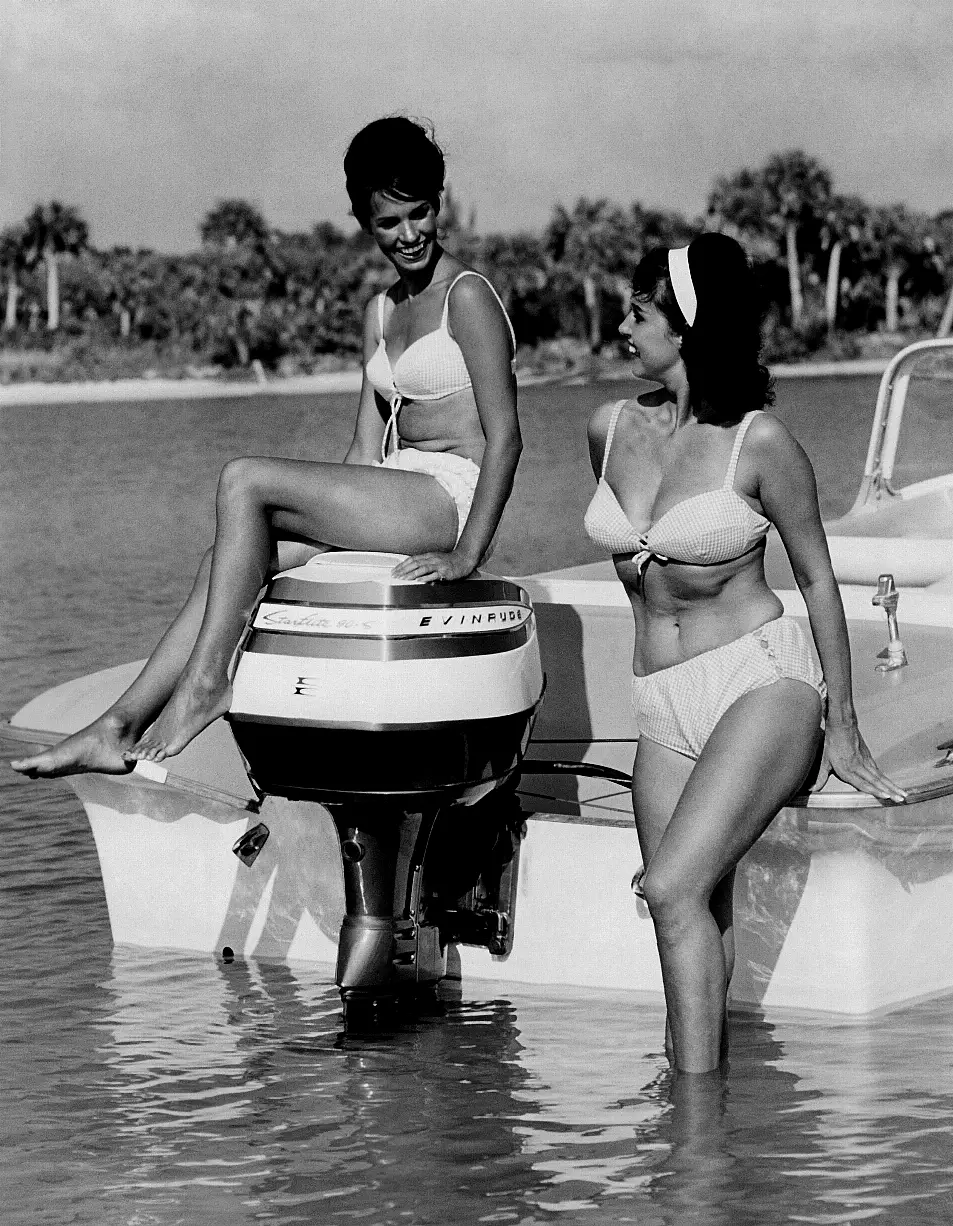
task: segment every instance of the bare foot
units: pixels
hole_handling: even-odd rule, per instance
[[[159,762],[178,753],[213,721],[228,711],[231,700],[231,687],[224,677],[208,678],[187,672],[182,675],[166,705],[157,719],[131,748],[124,751],[123,757],[128,764],[143,760]]]
[[[91,724],[49,749],[29,757],[11,760],[10,764],[13,769],[32,778],[59,777],[75,773],[92,772],[124,774],[133,769],[133,764],[123,758],[122,753],[134,742],[135,732],[130,721],[124,716],[108,712]]]

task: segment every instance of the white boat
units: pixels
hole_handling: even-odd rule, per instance
[[[953,755],[944,746],[953,740],[953,457],[943,471],[900,485],[909,458],[900,440],[935,436],[928,461],[942,465],[953,411],[953,340],[912,345],[892,362],[881,383],[861,490],[850,513],[827,526],[850,629],[856,698],[863,733],[883,768],[909,791],[906,805],[886,805],[835,782],[784,809],[740,866],[736,889],[736,967],[731,996],[737,1007],[866,1016],[953,989],[953,958],[946,935],[953,924]],[[519,780],[524,822],[496,869],[466,896],[487,923],[491,912],[501,926],[495,935],[462,926],[430,960],[445,977],[662,992],[652,924],[629,885],[640,860],[625,778],[637,748],[628,701],[627,665],[633,648],[631,610],[610,563],[599,563],[518,580],[532,599],[546,687]],[[114,940],[120,945],[195,950],[240,957],[335,963],[345,906],[341,844],[326,802],[301,794],[259,796],[227,724],[218,720],[165,769],[123,776],[84,775],[68,779],[86,809],[99,855]],[[49,742],[86,724],[126,689],[141,662],[99,672],[48,690],[17,712],[6,731],[19,741]],[[771,541],[768,576],[790,616],[805,618],[804,607],[777,542]],[[892,573],[897,591],[880,578]]]

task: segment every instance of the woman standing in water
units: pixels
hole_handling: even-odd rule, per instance
[[[640,739],[633,777],[633,803],[645,869],[641,884],[656,930],[667,1006],[667,1047],[677,1069],[688,1072],[714,1071],[726,1053],[726,996],[733,965],[732,896],[735,867],[787,800],[808,782],[822,746],[826,706],[826,753],[835,774],[858,789],[898,802],[905,795],[878,770],[859,732],[852,700],[846,623],[823,532],[812,468],[802,449],[777,419],[761,410],[772,401],[769,374],[759,362],[760,324],[753,276],[741,247],[726,235],[704,234],[683,249],[653,251],[640,262],[633,277],[631,309],[620,327],[640,374],[658,387],[596,411],[589,424],[590,448],[598,485],[584,521],[590,538],[611,552],[633,608],[636,630],[632,695]],[[763,576],[764,539],[772,523],[778,530],[805,602],[823,675],[796,621],[787,617]]]
[[[133,685],[98,720],[47,752],[13,762],[13,768],[31,776],[56,776],[81,771],[127,772],[140,759],[159,761],[178,752],[230,706],[229,663],[258,593],[271,571],[302,563],[323,547],[408,553],[393,573],[401,579],[455,580],[473,571],[488,548],[510,492],[521,448],[513,370],[515,338],[502,304],[489,282],[442,249],[438,239],[438,216],[444,182],[444,155],[422,126],[407,118],[389,117],[371,123],[353,138],[343,164],[354,215],[396,270],[398,282],[367,304],[363,333],[364,376],[353,441],[342,464],[251,458],[229,461],[217,485],[215,546],[205,555],[189,598]]]

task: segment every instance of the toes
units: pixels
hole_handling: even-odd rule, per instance
[[[53,772],[54,764],[44,758],[36,759],[26,758],[28,759],[11,759],[9,764],[12,769],[30,779],[38,779],[44,772],[49,774]]]
[[[122,754],[124,759],[131,762],[142,761],[157,761],[157,754],[165,754],[165,748],[164,744],[151,739],[143,738]]]

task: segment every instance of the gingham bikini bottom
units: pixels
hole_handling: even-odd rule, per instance
[[[805,682],[817,691],[824,705],[827,691],[823,676],[798,622],[783,616],[734,641],[647,676],[633,676],[632,703],[640,735],[696,760],[719,720],[734,702],[748,692],[787,678]]]
[[[389,453],[377,466],[407,471],[419,472],[433,477],[451,497],[455,505],[457,514],[457,541],[462,533],[468,517],[480,471],[479,467],[471,460],[451,452],[425,451],[408,447],[403,447]]]

